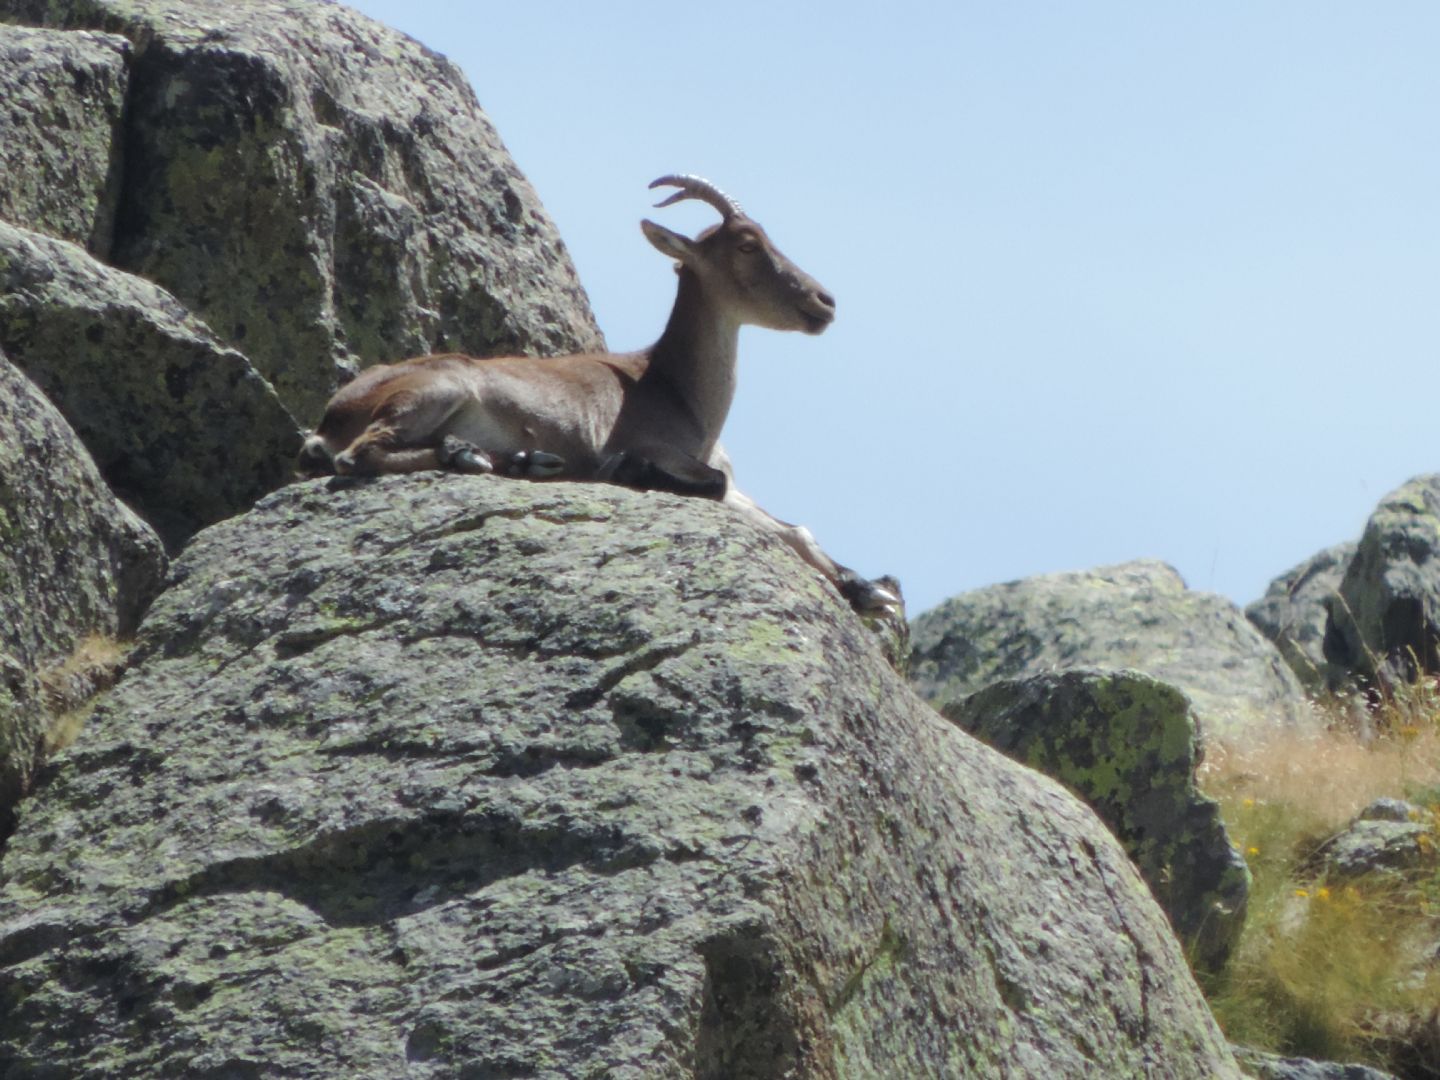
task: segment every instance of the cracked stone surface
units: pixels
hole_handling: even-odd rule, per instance
[[[988,750],[921,703],[884,660],[871,631],[782,545],[712,503],[609,488],[435,475],[293,485],[195,538],[143,626],[134,665],[98,708],[81,742],[48,767],[0,867],[0,1061],[7,1077],[104,1076],[473,1077],[1236,1076],[1231,1057],[1148,890],[1097,818],[1055,783]]]
[[[125,38],[113,35],[0,26],[0,163],[0,218],[79,244],[103,259],[110,251],[121,176],[122,115],[128,87],[130,44]]]
[[[342,375],[359,367],[432,352],[457,351],[480,355],[585,351],[604,347],[568,254],[536,194],[511,159],[460,70],[440,54],[339,4],[295,0],[249,3],[215,0],[0,0],[0,20],[57,30],[101,31],[129,41],[120,142],[102,151],[124,161],[106,259],[165,288],[208,324],[226,345],[243,350],[296,416],[313,423]],[[16,95],[35,116],[54,108],[46,95]],[[27,186],[36,186],[39,159],[18,161]]]
[[[40,675],[64,661],[88,635],[129,635],[159,587],[166,563],[159,539],[109,491],[78,438],[51,403],[0,352],[0,840],[8,831],[11,807],[28,786],[39,763],[47,717],[42,700]]]
[[[109,484],[174,548],[200,527],[246,509],[289,477],[302,436],[294,419],[245,356],[223,344],[175,298],[151,282],[105,265],[76,245],[0,222],[0,347],[51,400],[80,437]]]

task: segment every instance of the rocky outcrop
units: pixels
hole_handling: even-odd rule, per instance
[[[1225,832],[1217,803],[1198,792],[1194,776],[1203,754],[1187,698],[1176,689],[1139,673],[1075,670],[995,683],[962,701],[945,706],[942,714],[996,749],[1063,782],[1089,804],[1122,843],[1170,919],[1195,967],[1218,972],[1237,942],[1244,920],[1249,886],[1248,869]]]
[[[1275,645],[1307,691],[1313,693],[1340,689],[1352,673],[1346,668],[1332,663],[1325,657],[1325,641],[1329,620],[1329,604],[1338,594],[1342,581],[1356,550],[1356,543],[1346,542],[1325,549],[1273,580],[1262,598],[1245,607],[1246,617]]]
[[[122,114],[128,83],[129,41],[114,35],[0,27],[0,174],[0,218],[82,245],[103,259],[109,252],[119,191]]]
[[[206,0],[0,0],[0,20],[66,29],[100,30],[124,36],[133,44],[122,148],[124,178],[109,261],[165,287],[208,324],[226,345],[244,351],[296,415],[312,423],[345,369],[435,351],[560,353],[602,344],[564,247],[530,186],[514,166],[456,66],[412,40],[339,5],[288,0],[257,5]]]
[[[855,616],[782,545],[713,503],[605,488],[435,475],[293,485],[194,539],[144,626],[132,669],[95,713],[84,741],[51,766],[4,858],[0,907],[0,1049],[13,1075],[495,1076],[1236,1076],[1232,1061],[1158,908],[1103,824],[1057,785],[970,739],[910,694]]]
[[[109,492],[78,439],[51,404],[0,353],[0,839],[9,832],[11,809],[28,787],[40,761],[48,719],[42,674],[59,666],[91,635],[110,637],[132,633],[143,610],[156,593],[165,567],[162,547],[152,532]]]
[[[5,117],[0,118],[0,219],[0,287],[0,347],[52,399],[89,448],[107,481],[175,547],[204,525],[240,511],[289,478],[302,421],[313,421],[343,372],[365,364],[438,350],[564,352],[602,345],[562,244],[453,65],[399,34],[339,6],[296,1],[268,4],[0,0],[0,20],[44,27],[0,26]]]
[[[1326,642],[1326,659],[1335,664],[1385,685],[1412,681],[1419,672],[1440,673],[1440,474],[1415,478],[1385,497],[1370,518],[1336,596],[1330,602],[1330,630]]]
[[[237,513],[289,478],[301,436],[296,422],[243,355],[225,346],[168,293],[147,281],[104,265],[74,245],[0,222],[0,347],[50,398],[82,438],[106,479],[173,547],[203,525]]]
[[[1318,874],[1330,880],[1351,879],[1372,873],[1389,872],[1413,875],[1430,872],[1440,861],[1440,851],[1437,847],[1436,818],[1423,808],[1397,799],[1378,799],[1364,809],[1344,828],[1324,842],[1312,858]]]
[[[921,695],[939,706],[959,700],[993,682],[1079,667],[1138,670],[1179,688],[1190,698],[1207,739],[1246,741],[1273,727],[1315,724],[1299,683],[1272,645],[1259,634],[1232,603],[1219,596],[1189,590],[1174,569],[1156,561],[1140,561],[1086,572],[1043,575],[961,594],[913,620],[912,682]]]
[[[1283,1056],[1250,1049],[1236,1047],[1237,1060],[1255,1080],[1398,1080],[1392,1074],[1364,1065],[1316,1061],[1309,1059]]]

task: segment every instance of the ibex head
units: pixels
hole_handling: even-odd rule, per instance
[[[661,208],[690,197],[714,206],[723,220],[692,239],[645,219],[641,227],[652,245],[695,275],[709,294],[733,313],[736,322],[780,330],[798,330],[813,334],[822,333],[835,317],[835,299],[816,281],[775,248],[761,226],[747,216],[738,203],[704,179],[689,175],[668,175],[655,180],[649,187],[672,186],[681,189],[656,205]]]

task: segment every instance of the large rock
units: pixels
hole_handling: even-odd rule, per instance
[[[292,486],[194,539],[144,626],[135,665],[94,715],[85,741],[53,765],[5,855],[0,905],[0,1040],[13,1077],[76,1075],[477,1077],[1236,1076],[1232,1060],[1159,909],[1104,825],[1058,785],[980,745],[923,705],[899,680],[856,617],[783,546],[713,503],[607,488],[431,474]]]
[[[159,539],[131,512],[113,497],[74,433],[44,396],[0,353],[0,839],[9,831],[11,808],[28,787],[40,760],[48,719],[41,675],[61,666],[87,637],[129,635],[158,589],[165,562]]]
[[[1216,595],[1189,590],[1171,566],[1155,561],[1144,560],[1091,571],[1042,575],[962,594],[917,617],[912,624],[912,682],[921,695],[939,706],[959,700],[993,682],[1072,668],[1135,669],[1179,688],[1191,699],[1207,739],[1247,741],[1277,726],[1311,725],[1315,722],[1298,681],[1276,651],[1229,601]]]
[[[71,33],[0,26],[0,165],[0,218],[81,244],[102,258],[109,253],[121,176],[120,153],[123,109],[128,83],[126,60],[131,48],[124,37],[93,33]]]
[[[1325,642],[1329,621],[1329,606],[1339,589],[1357,547],[1352,541],[1324,549],[1272,581],[1263,597],[1245,608],[1246,615],[1262,634],[1274,643],[1301,683],[1311,693],[1340,689],[1352,673],[1348,669],[1332,663],[1325,657]]]
[[[1386,685],[1413,680],[1419,672],[1440,673],[1440,474],[1417,477],[1384,498],[1368,521],[1357,550],[1330,605],[1331,628],[1326,643],[1327,660]]]
[[[1392,1074],[1364,1065],[1316,1061],[1309,1059],[1283,1056],[1247,1048],[1235,1047],[1237,1060],[1255,1080],[1398,1080]]]
[[[514,166],[457,67],[418,43],[339,5],[298,0],[251,4],[204,0],[0,0],[0,19],[65,28],[99,29],[124,35],[134,43],[124,154],[126,176],[111,261],[163,285],[254,362],[297,416],[313,421],[345,369],[432,351],[560,353],[603,345],[568,256],[530,185]]]
[[[1218,972],[1237,942],[1244,923],[1249,886],[1247,866],[1227,836],[1217,804],[1199,792],[1194,779],[1203,752],[1188,700],[1178,690],[1140,673],[1073,670],[996,683],[943,710],[944,715],[1001,752],[1063,782],[1091,806],[1122,843],[1165,910],[1196,968]]]
[[[82,438],[108,482],[174,547],[203,525],[237,513],[289,478],[301,436],[296,422],[243,355],[225,346],[168,293],[151,283],[98,262],[76,246],[0,222],[0,346],[51,399]]]

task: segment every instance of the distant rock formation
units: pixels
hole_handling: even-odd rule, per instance
[[[1330,604],[1337,595],[1357,547],[1352,541],[1324,549],[1272,581],[1263,597],[1245,608],[1246,617],[1275,645],[1307,691],[1313,693],[1340,689],[1352,674],[1348,668],[1331,662],[1325,653]]]
[[[1417,476],[1382,499],[1368,521],[1360,541],[1327,548],[1272,582],[1263,598],[1246,608],[1251,621],[1277,645],[1308,689],[1338,691],[1365,689],[1384,693],[1423,674],[1440,674],[1440,474]]]
[[[1433,872],[1440,860],[1436,845],[1437,819],[1426,808],[1393,798],[1381,798],[1361,810],[1348,824],[1326,840],[1314,853],[1311,862],[1317,879],[1336,882],[1374,874],[1396,874],[1418,879]]]
[[[1190,698],[1207,740],[1248,742],[1277,727],[1314,726],[1315,721],[1296,678],[1274,648],[1247,621],[1242,612],[1222,596],[1189,590],[1171,566],[1155,561],[1143,560],[1093,571],[1042,575],[964,593],[917,617],[912,624],[912,680],[918,692],[938,706],[957,701],[995,681],[1083,667],[1141,671],[1182,690]]]
[[[1330,601],[1330,628],[1326,640],[1326,659],[1383,686],[1412,681],[1421,673],[1440,674],[1440,474],[1417,477],[1383,498],[1369,520],[1337,593]]]
[[[1315,1061],[1309,1059],[1283,1056],[1237,1047],[1237,1059],[1247,1072],[1257,1080],[1398,1080],[1391,1073],[1362,1065]]]

